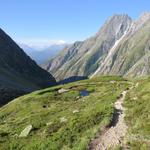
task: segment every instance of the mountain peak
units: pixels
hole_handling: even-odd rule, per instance
[[[124,32],[125,31],[129,28],[132,22],[132,20],[128,15],[124,14],[115,14],[109,18],[105,23],[102,28],[99,28],[101,29],[97,32],[96,36],[100,36],[100,38],[103,31],[105,37],[107,33],[108,37],[109,39],[110,37],[110,35],[115,34],[115,35],[119,35],[120,37],[120,32],[122,35]],[[119,37],[115,38],[118,39]]]
[[[115,14],[111,17],[128,17],[131,18],[127,15],[129,14]]]
[[[140,19],[142,21],[144,21],[150,19],[150,12],[145,12],[141,14]]]
[[[126,14],[114,14],[111,18],[110,16],[110,20],[119,19],[126,19],[129,20],[127,19],[132,20],[130,16]]]

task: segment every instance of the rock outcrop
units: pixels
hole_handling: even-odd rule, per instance
[[[31,126],[33,125],[28,125],[21,133],[19,136],[20,137],[27,137],[31,131],[33,127]]]

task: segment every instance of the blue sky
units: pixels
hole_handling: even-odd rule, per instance
[[[23,42],[36,41],[41,41],[45,42],[49,40],[54,41],[59,40],[63,40],[68,42],[72,42],[78,40],[83,40],[92,35],[95,34],[106,20],[106,19],[114,14],[129,14],[132,18],[136,18],[144,11],[150,11],[150,0],[0,0],[0,28],[4,29],[14,40]]]

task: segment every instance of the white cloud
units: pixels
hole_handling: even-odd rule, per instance
[[[43,38],[39,39],[41,38],[36,39],[38,38],[29,38],[31,39],[27,38],[29,39],[20,39],[15,41],[18,43],[24,44],[28,45],[28,46],[38,50],[42,50],[46,48],[51,46],[52,45],[61,45],[67,43],[66,41],[62,40],[52,40]]]

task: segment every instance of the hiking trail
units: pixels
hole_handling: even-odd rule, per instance
[[[127,90],[125,91],[123,91],[120,96],[117,100],[114,105],[115,110],[113,115],[112,120],[108,127],[104,132],[105,133],[100,134],[98,137],[91,141],[90,145],[89,146],[89,150],[107,150],[111,148],[113,148],[118,145],[123,145],[122,140],[125,135],[127,131],[127,125],[126,125],[124,120],[125,114],[125,107],[124,109],[123,104],[126,94],[127,94]]]

